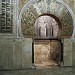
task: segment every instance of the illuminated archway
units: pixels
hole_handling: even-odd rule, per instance
[[[56,18],[56,20],[52,17],[50,17],[52,16],[48,14],[44,14],[40,16],[36,21],[34,26],[35,28],[35,34],[36,34],[35,38],[57,38],[58,36],[58,34],[61,30],[61,25],[60,21],[55,21],[59,19]]]

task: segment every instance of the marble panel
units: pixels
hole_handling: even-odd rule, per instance
[[[71,39],[64,39],[64,66],[72,66],[72,44]]]
[[[14,69],[21,69],[22,67],[22,40],[18,39],[16,39],[16,42],[15,40],[14,44],[13,57],[14,65]]]
[[[0,69],[2,70],[9,69],[13,69],[13,40],[12,39],[10,40],[4,39],[6,40],[0,40]]]
[[[26,38],[23,40],[23,44],[22,55],[22,68],[31,68],[32,66],[32,38]]]

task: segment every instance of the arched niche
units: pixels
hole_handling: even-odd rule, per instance
[[[53,38],[59,38],[59,37],[61,30],[62,26],[61,23],[57,17],[51,14],[45,14],[41,15],[37,18],[34,26],[35,28],[35,35],[36,33],[35,38],[41,39],[40,38],[44,39]]]
[[[34,26],[36,19],[40,16],[44,14],[47,14],[51,16],[56,19],[57,17],[61,24],[60,27],[61,25],[61,31],[59,36],[60,38],[64,38],[71,37],[73,32],[73,20],[71,15],[67,8],[62,4],[58,2],[55,0],[37,0],[29,3],[28,2],[28,6],[27,4],[23,9],[20,14],[19,27],[19,36],[28,37],[35,37],[35,30]]]

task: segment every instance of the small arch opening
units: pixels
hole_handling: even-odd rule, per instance
[[[56,16],[47,14],[42,14],[44,15],[39,16],[35,23],[34,28],[35,26],[35,32],[36,36],[34,37],[37,39],[45,39],[54,38],[58,38],[59,37],[59,33],[61,28],[61,24],[59,20]]]

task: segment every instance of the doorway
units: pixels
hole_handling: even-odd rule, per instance
[[[33,53],[34,51],[33,56],[34,54],[33,58],[33,62],[35,65],[36,66],[60,66],[61,65],[61,61],[63,61],[62,57],[61,59],[62,55],[61,57],[62,52],[61,54],[62,51],[61,47],[62,49],[61,44],[61,40],[55,39],[46,39],[42,40],[41,38],[41,40],[37,40],[35,39],[33,43],[33,51],[34,49]]]
[[[36,66],[53,66],[54,65],[59,66],[61,61],[61,55],[62,53],[60,52],[63,52],[61,48],[63,48],[61,43],[61,39],[58,39],[59,29],[60,31],[60,26],[57,20],[59,19],[54,19],[54,18],[48,15],[43,15],[39,17],[36,21],[34,26],[35,28],[35,33],[36,35],[33,41],[33,46],[32,53],[33,55],[32,56],[33,60],[32,61],[35,65]],[[63,60],[63,55],[62,58]]]

